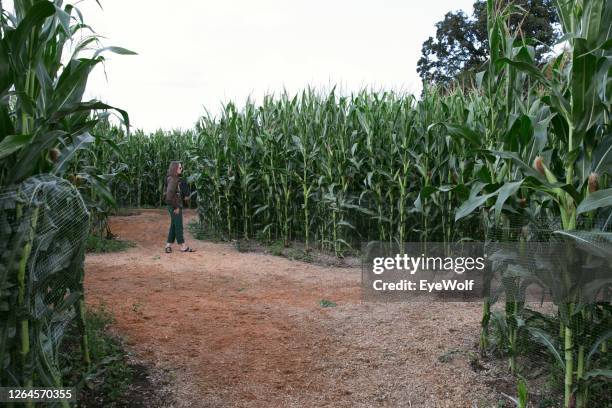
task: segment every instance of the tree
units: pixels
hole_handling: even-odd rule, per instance
[[[422,44],[422,55],[417,64],[417,71],[424,82],[442,84],[447,84],[453,80],[475,71],[487,60],[488,56],[486,1],[480,0],[474,3],[472,17],[467,16],[463,11],[451,12],[447,13],[442,21],[436,23],[436,38],[430,37]],[[513,14],[510,20],[510,27],[518,32],[520,38],[531,41],[536,48],[536,60],[542,62],[546,53],[559,37],[559,31],[556,27],[558,20],[552,0],[516,0],[511,2],[517,7],[517,12]],[[503,5],[510,4],[510,0],[497,0]]]

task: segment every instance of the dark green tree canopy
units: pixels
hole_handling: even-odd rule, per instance
[[[436,38],[430,37],[422,44],[422,55],[417,64],[417,71],[424,82],[446,84],[470,71],[476,71],[488,59],[488,52],[486,1],[481,1],[474,2],[472,15],[468,16],[463,11],[451,12],[447,13],[442,21],[436,23]],[[542,61],[544,55],[549,48],[559,37],[558,31],[555,27],[558,21],[553,2],[549,0],[499,0],[504,4],[512,3],[517,6],[517,10],[523,9],[525,13],[515,12],[510,19],[510,27],[514,30],[519,29],[519,34],[524,38],[532,39],[536,50],[536,57],[538,61]]]

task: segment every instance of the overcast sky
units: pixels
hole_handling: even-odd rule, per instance
[[[285,88],[291,95],[309,85],[328,90],[332,84],[339,84],[345,93],[369,87],[399,90],[418,94],[421,88],[416,66],[422,43],[436,31],[434,25],[448,11],[461,9],[471,11],[473,0],[438,0],[420,1],[398,0],[178,0],[172,1],[150,0],[101,0],[103,11],[91,0],[79,4],[86,21],[100,34],[105,36],[104,45],[118,45],[138,52],[136,56],[107,55],[106,74],[100,67],[92,74],[86,96],[99,98],[111,104],[128,110],[133,126],[149,131],[157,129],[191,128],[205,108],[214,113],[218,112],[222,101],[234,100],[241,106],[249,95],[258,102],[265,93],[279,93]]]

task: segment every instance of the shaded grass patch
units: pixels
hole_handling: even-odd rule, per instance
[[[87,239],[86,246],[86,253],[104,253],[119,252],[124,251],[130,248],[135,247],[135,243],[129,240],[109,239],[101,238],[97,236],[93,235],[89,235]]]
[[[83,362],[79,331],[76,321],[71,322],[68,332],[62,343],[60,355],[60,365],[62,369],[63,385],[77,388],[78,406],[89,407],[157,407],[166,406],[172,399],[168,387],[170,377],[166,372],[157,377],[144,363],[138,361],[126,350],[122,339],[109,332],[109,327],[114,321],[114,316],[103,306],[96,308],[89,308],[86,313],[86,328],[92,365],[88,368]]]

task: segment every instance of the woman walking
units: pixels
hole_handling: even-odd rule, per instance
[[[181,247],[181,252],[196,252],[185,244],[183,232],[183,215],[182,213],[184,196],[181,190],[182,181],[181,176],[183,169],[182,164],[178,161],[172,161],[169,166],[167,174],[165,196],[165,200],[170,216],[171,221],[167,241],[165,248],[165,253],[171,253],[172,249],[171,245],[176,241]]]

